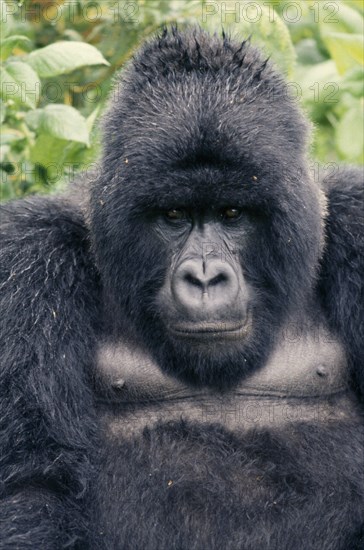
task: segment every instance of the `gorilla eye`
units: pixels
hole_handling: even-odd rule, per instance
[[[235,208],[228,208],[224,210],[223,209],[222,216],[223,218],[228,221],[230,220],[234,220],[239,218],[241,214],[241,209]]]
[[[165,214],[166,218],[171,221],[178,221],[183,219],[186,217],[184,211],[180,209],[169,209]]]

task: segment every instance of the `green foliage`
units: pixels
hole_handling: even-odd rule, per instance
[[[297,55],[297,59],[293,79],[297,84],[299,92],[298,96],[315,126],[313,149],[313,155],[322,162],[335,162],[339,161],[359,163],[364,163],[363,141],[364,123],[364,54],[363,33],[364,27],[363,8],[364,4],[361,0],[328,2],[324,0],[298,0],[294,4],[300,6],[300,16],[296,22],[287,23]],[[279,0],[278,12],[283,16],[285,8],[291,3],[284,0]],[[285,11],[286,20],[289,14]]]
[[[234,0],[227,0],[219,7],[218,3],[214,3],[206,4],[205,10],[203,16],[203,26],[212,32],[219,30],[223,25],[224,30],[232,36],[242,40],[250,36],[252,43],[256,45],[279,66],[282,71],[288,76],[292,76],[296,57],[295,51],[288,28],[278,13],[273,10],[266,1],[244,2],[237,2]]]
[[[363,162],[364,95],[363,91],[364,69],[363,49],[364,5],[361,0],[344,0],[333,2],[322,0],[270,0],[211,2],[204,0],[137,0],[133,1],[47,0],[30,0],[26,1],[0,0],[0,121],[1,125],[0,156],[1,193],[4,200],[30,193],[58,190],[79,170],[87,169],[98,159],[99,149],[97,123],[110,89],[114,75],[130,57],[138,44],[164,24],[176,22],[180,25],[197,24],[211,31],[220,32],[222,28],[239,39],[249,36],[286,74],[293,100],[300,101],[315,127],[312,155],[322,162]]]
[[[1,117],[2,126],[1,139],[1,181],[3,198],[9,198],[31,192],[44,191],[66,176],[79,160],[78,155],[81,149],[85,152],[90,148],[90,128],[84,115],[74,107],[69,104],[68,91],[56,77],[74,72],[81,68],[93,66],[109,66],[108,62],[96,47],[81,41],[58,41],[37,49],[32,34],[33,29],[32,24],[21,25],[22,14],[14,15],[10,4],[0,0],[2,19],[1,29],[2,33],[0,77]],[[60,92],[61,103],[53,103],[52,98],[41,92],[50,77],[56,86],[56,92]],[[29,35],[16,34],[8,35],[19,27]]]
[[[48,78],[57,76],[71,72],[83,66],[100,65],[109,65],[100,52],[92,46],[88,44],[80,42],[72,42],[60,41],[32,52],[27,58],[27,62],[35,69],[41,78]]]

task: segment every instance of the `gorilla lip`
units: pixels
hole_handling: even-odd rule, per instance
[[[224,322],[188,323],[183,323],[170,327],[171,332],[180,337],[191,338],[206,338],[206,339],[219,337],[228,338],[235,338],[246,335],[248,322],[240,320],[235,322]]]

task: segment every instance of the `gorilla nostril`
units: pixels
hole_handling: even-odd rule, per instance
[[[202,282],[191,274],[190,273],[186,273],[183,278],[185,282],[186,282],[192,285],[202,288],[203,286]]]
[[[208,286],[215,286],[221,283],[227,282],[228,280],[228,278],[225,273],[221,273],[219,274],[213,278],[208,282]]]
[[[200,312],[209,310],[214,315],[219,315],[227,308],[233,305],[239,291],[239,281],[232,267],[228,264],[215,259],[208,262],[204,265],[199,258],[191,258],[182,262],[176,268],[171,280],[171,290],[176,301],[180,305],[186,308],[188,315],[194,316],[196,313],[200,316]]]

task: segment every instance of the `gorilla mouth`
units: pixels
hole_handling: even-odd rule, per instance
[[[248,332],[248,317],[246,320],[232,321],[200,322],[180,323],[170,327],[170,331],[176,336],[183,338],[200,340],[223,339],[238,339],[246,336]]]

